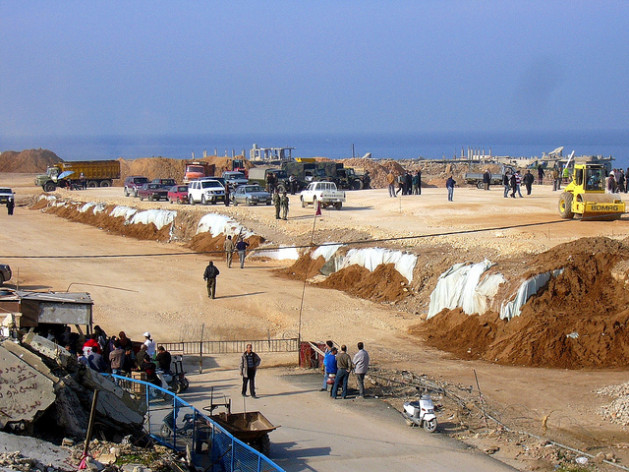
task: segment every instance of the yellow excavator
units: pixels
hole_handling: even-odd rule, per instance
[[[586,163],[574,165],[572,182],[568,184],[560,197],[558,206],[561,217],[565,219],[572,219],[575,215],[584,220],[612,220],[619,219],[625,211],[625,204],[617,194],[606,194],[605,189],[606,168],[600,164]]]

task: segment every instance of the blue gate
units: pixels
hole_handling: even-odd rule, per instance
[[[206,415],[171,392],[155,385],[141,380],[110,374],[104,374],[116,380],[119,385],[135,395],[144,399],[145,410],[145,429],[150,436],[159,443],[177,451],[189,451],[192,462],[197,466],[208,472],[286,472],[282,468],[252,447],[238,439]],[[261,444],[268,444],[268,436],[261,438]]]

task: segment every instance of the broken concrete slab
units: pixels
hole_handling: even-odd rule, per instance
[[[55,400],[54,384],[52,380],[31,366],[4,347],[0,344],[0,428],[4,428],[9,423],[32,422],[44,412]]]

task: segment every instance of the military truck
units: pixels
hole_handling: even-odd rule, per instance
[[[55,191],[57,187],[80,188],[111,187],[113,184],[113,180],[120,178],[120,162],[116,160],[102,160],[98,161],[83,161],[61,162],[52,165],[47,168],[46,174],[36,176],[34,185],[41,186],[44,191],[49,192]]]
[[[344,167],[343,164],[340,164],[341,167],[337,167],[337,176],[335,181],[338,187],[342,189],[358,190],[370,188],[370,179],[369,172],[365,171],[359,174],[353,167]]]
[[[256,183],[265,188],[267,187],[267,175],[270,173],[274,174],[276,178],[276,186],[281,193],[284,191],[290,192],[291,183],[289,176],[285,170],[275,167],[261,166],[259,167],[253,167],[249,169],[249,183]],[[298,179],[296,181],[298,191],[299,191],[306,187],[308,184]]]

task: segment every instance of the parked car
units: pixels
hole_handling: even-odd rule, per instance
[[[149,178],[142,176],[130,176],[125,179],[124,184],[124,195],[128,197],[129,196],[138,197],[138,189],[143,185],[149,183]]]
[[[169,189],[177,184],[175,180],[171,178],[167,178],[162,179],[158,178],[159,179],[154,179],[150,182],[160,185],[164,188]]]
[[[0,203],[5,204],[6,204],[9,199],[9,198],[13,197],[14,200],[15,198],[14,194],[11,188],[2,187],[1,189],[0,187]]]
[[[232,190],[237,188],[239,186],[248,184],[248,180],[243,172],[235,171],[226,171],[222,173],[222,177],[227,185],[229,185]]]
[[[169,189],[168,194],[168,199],[171,204],[176,202],[180,204],[188,203],[188,185],[175,185]]]
[[[311,182],[307,188],[300,193],[300,199],[303,207],[309,204],[313,204],[315,207],[319,202],[323,208],[330,206],[334,206],[337,210],[341,210],[343,202],[346,200],[345,192],[337,189],[335,183],[331,182]]]
[[[0,286],[2,286],[6,281],[10,280],[12,276],[12,272],[10,266],[6,264],[0,264]]]
[[[145,199],[151,200],[158,201],[162,199],[167,200],[168,198],[168,190],[155,183],[146,183],[138,189],[137,194],[141,201]]]
[[[193,205],[197,203],[205,204],[209,203],[216,204],[217,201],[225,201],[225,188],[220,182],[214,179],[200,179],[189,183],[188,188],[188,195],[189,203]]]
[[[242,204],[253,205],[262,204],[271,205],[272,201],[272,197],[270,193],[266,192],[260,185],[254,184],[256,185],[242,185],[235,189],[235,191],[230,195],[234,205]]]

